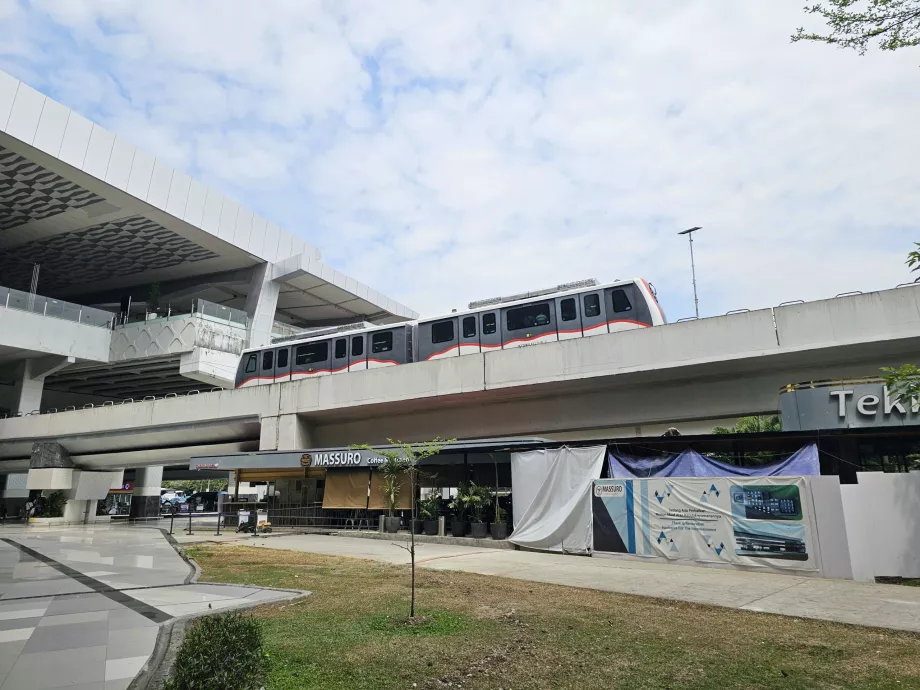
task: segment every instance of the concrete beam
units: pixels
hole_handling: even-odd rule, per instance
[[[31,360],[31,376],[34,378],[44,378],[61,370],[75,363],[76,359],[72,356],[48,356],[46,357]]]

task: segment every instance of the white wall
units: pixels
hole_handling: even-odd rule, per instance
[[[920,472],[901,474],[869,472],[857,474],[859,484],[841,485],[841,494],[854,579],[868,581],[880,576],[920,577]]]

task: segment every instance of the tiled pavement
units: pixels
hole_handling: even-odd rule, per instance
[[[160,627],[174,618],[219,609],[293,598],[297,593],[232,586],[185,584],[191,569],[156,529],[82,528],[51,530],[0,526],[0,690],[41,690],[64,687],[74,690],[124,690],[146,663],[153,650]]]

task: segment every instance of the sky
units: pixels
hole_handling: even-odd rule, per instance
[[[689,252],[682,228],[702,226],[694,244],[701,316],[890,287],[913,278],[903,261],[920,233],[920,48],[866,54],[788,40],[797,27],[822,28],[802,12],[802,0],[619,0],[365,1],[249,0],[0,0],[0,68],[239,201],[323,250],[324,261],[427,316],[463,307],[470,301],[594,277],[602,282],[642,276],[654,284],[670,321],[694,314]]]

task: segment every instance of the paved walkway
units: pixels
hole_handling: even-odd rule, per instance
[[[177,618],[211,610],[293,598],[297,593],[232,586],[185,584],[192,571],[158,530],[145,528],[79,527],[56,529],[0,526],[0,690],[41,690],[64,687],[74,690],[124,690],[146,664],[154,648],[160,627]]]
[[[920,588],[689,566],[631,561],[600,557],[589,558],[529,552],[428,544],[418,544],[417,550],[418,563],[424,568],[461,571],[737,608],[747,610],[920,632]],[[385,541],[320,535],[288,535],[260,538],[249,536],[224,538],[228,544],[372,559],[397,564],[407,564],[408,556],[404,550]],[[207,534],[182,540],[209,540]]]

